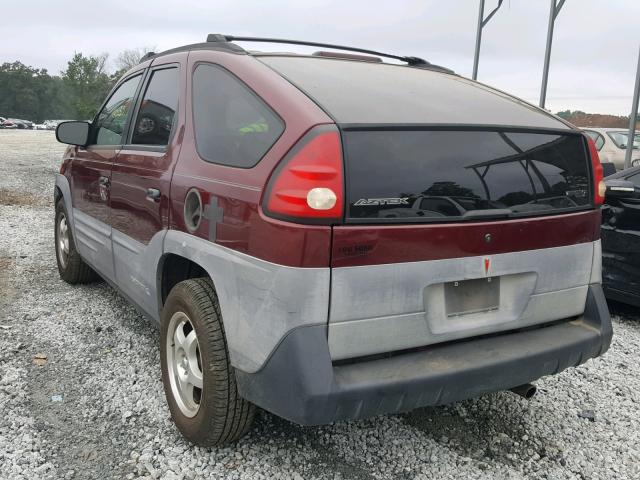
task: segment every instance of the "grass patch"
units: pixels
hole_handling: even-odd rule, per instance
[[[0,188],[0,206],[44,206],[49,205],[52,201],[28,192],[21,192],[4,188]]]

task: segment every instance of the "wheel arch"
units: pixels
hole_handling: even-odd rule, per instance
[[[175,256],[182,257],[182,266],[194,264],[203,270],[211,280],[217,295],[232,366],[250,373],[260,370],[273,350],[291,329],[304,325],[321,324],[326,325],[328,318],[330,268],[303,268],[278,265],[234,250],[186,232],[170,229],[163,238],[161,260],[156,271],[158,311],[162,312],[162,279],[171,279],[166,274],[174,268],[178,260]]]
[[[67,215],[72,229],[72,234],[75,235],[75,227],[70,184],[66,176],[56,173],[54,191],[54,205],[56,205],[58,201],[62,200],[67,211]]]
[[[177,284],[182,281],[194,278],[208,277],[215,284],[214,280],[204,267],[199,264],[195,261],[182,255],[174,253],[165,253],[159,260],[157,279],[157,287],[159,306],[164,307],[167,298],[172,288]]]

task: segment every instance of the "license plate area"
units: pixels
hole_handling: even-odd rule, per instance
[[[483,278],[449,282],[444,284],[445,304],[447,317],[453,317],[491,311],[498,310],[500,302],[500,277],[488,277]]]

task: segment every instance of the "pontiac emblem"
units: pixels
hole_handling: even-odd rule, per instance
[[[491,262],[490,258],[484,258],[484,264],[485,276],[487,276],[490,269],[491,263]]]

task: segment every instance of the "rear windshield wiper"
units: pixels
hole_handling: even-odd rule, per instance
[[[512,217],[514,212],[508,208],[504,208],[502,209],[483,209],[469,210],[464,213],[461,217],[462,219],[471,221],[481,219],[488,219],[507,218]]]

